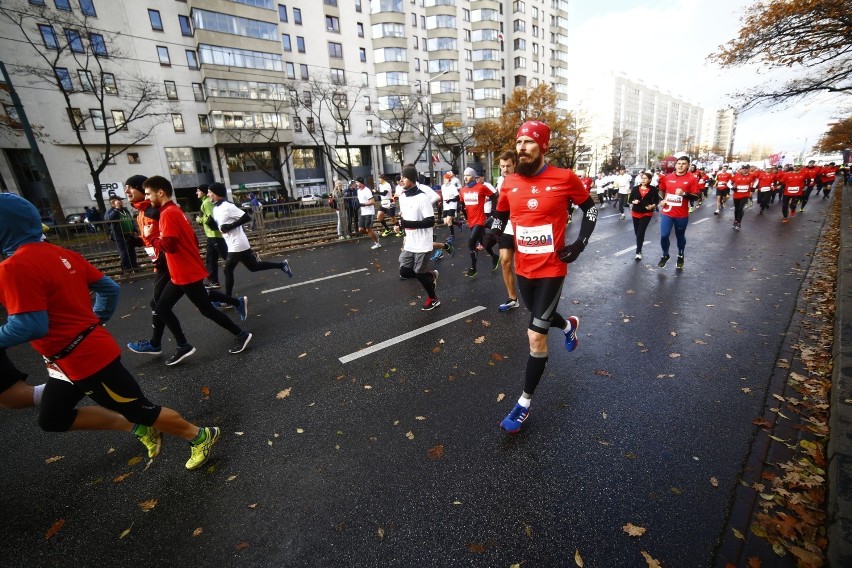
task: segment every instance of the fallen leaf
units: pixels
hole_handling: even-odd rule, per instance
[[[306,352],[301,354],[296,358],[301,358],[306,357],[307,353]]]
[[[137,456],[130,458],[127,463],[128,466],[133,466],[141,462],[142,458],[138,456]]]
[[[607,377],[611,377],[614,376],[610,372],[600,369],[594,371],[594,374]]]
[[[409,431],[406,433],[406,437],[410,440],[413,440],[415,436],[414,436],[413,432]]]
[[[751,389],[748,387],[743,387],[742,386],[741,391],[747,394],[751,392]]]
[[[497,401],[498,403],[502,401],[505,397],[505,394],[503,393],[499,393],[497,396]]]
[[[59,530],[63,527],[65,523],[65,519],[61,519],[56,521],[46,533],[45,536],[45,541],[49,540],[58,533]]]
[[[424,416],[415,416],[415,419],[419,421],[425,421],[426,419],[426,417]]]
[[[243,436],[244,434],[244,432],[240,431],[236,432],[233,433],[238,436]]]
[[[280,391],[276,394],[276,399],[283,399],[289,397],[291,393],[292,389],[292,387],[290,387]]]
[[[578,549],[575,549],[574,561],[579,568],[583,568],[584,566],[584,562],[580,553]]]
[[[644,535],[647,529],[643,527],[634,525],[632,523],[628,523],[622,527],[625,532],[632,537],[638,537]]]
[[[485,548],[484,544],[480,543],[468,543],[467,546],[468,551],[472,553],[479,554],[485,552]]]
[[[676,487],[672,487],[671,486],[670,491],[673,495],[679,495],[683,493],[682,489]]]
[[[659,561],[650,556],[647,552],[641,551],[642,556],[645,558],[648,568],[663,568]]]
[[[366,390],[371,390],[373,387],[370,385],[364,385],[363,389],[364,388]]]
[[[681,354],[679,353],[670,353],[669,356],[671,358],[677,358],[681,357]]]
[[[258,504],[257,503],[253,503],[248,505],[248,508],[252,509],[256,509],[256,508]]]
[[[381,527],[380,526],[377,530],[377,534],[380,539],[383,539],[385,535],[385,532],[383,528]]]
[[[482,320],[481,322],[484,327],[487,327],[491,325],[490,321],[486,320]]]
[[[772,426],[772,422],[762,417],[751,420],[753,421],[752,422],[752,423],[757,426],[765,428],[769,428]]]
[[[710,484],[714,487],[718,487],[719,485],[718,479],[715,477],[710,477],[709,482],[710,480]]]
[[[733,358],[730,354],[726,354],[726,358],[728,359],[732,359]]]
[[[202,527],[197,527],[199,528],[194,529],[192,533],[192,536],[195,537],[202,535],[203,529]]]
[[[132,527],[132,523],[131,526],[126,529],[120,533],[119,539],[123,539],[124,538],[130,534]]]
[[[526,535],[528,538],[532,538],[533,536],[532,526],[525,524],[524,531]]]
[[[229,482],[234,480],[239,476],[235,475],[230,475],[226,480],[226,482]]]
[[[45,460],[45,463],[48,464],[54,463],[64,458],[64,456],[54,456]]]
[[[708,343],[700,339],[697,339],[693,341],[695,342],[693,343],[701,345],[705,345]]]
[[[439,353],[441,350],[441,348],[437,346],[436,346],[432,348],[432,352],[435,353]]]
[[[501,361],[505,358],[504,357],[502,354],[498,353],[492,353],[491,358],[497,361]]]
[[[133,473],[134,472],[128,472],[128,473],[118,476],[112,480],[114,483],[118,483],[123,481]]]
[[[327,337],[331,335],[333,333],[330,331],[328,331],[323,334]]]
[[[158,503],[158,499],[151,499],[139,502],[138,504],[140,508],[141,508],[143,512],[148,512],[155,508]]]
[[[670,334],[672,337],[676,337],[677,336],[677,332],[673,331],[671,331]]]
[[[300,428],[297,428],[296,431],[296,433],[300,434],[304,433],[304,429]]]
[[[235,549],[238,550],[243,550],[249,547],[250,543],[246,541],[240,541],[235,545]]]
[[[736,538],[741,540],[745,540],[745,537],[743,533],[737,529],[736,528],[732,528],[732,532]]]
[[[757,557],[748,557],[747,560],[747,567],[750,568],[761,568],[761,560]]]
[[[435,461],[440,459],[444,457],[445,450],[443,444],[437,444],[431,448],[427,451],[427,455],[429,459]]]
[[[204,399],[208,399],[210,395],[210,390],[208,386],[205,386],[201,387],[200,391]]]
[[[474,341],[475,343],[480,344],[484,342],[485,338],[484,336],[480,336],[474,339]]]

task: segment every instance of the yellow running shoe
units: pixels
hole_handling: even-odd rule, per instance
[[[220,429],[217,427],[203,427],[207,436],[204,442],[191,446],[191,454],[190,458],[186,463],[186,468],[190,470],[198,469],[208,460],[212,446],[218,441],[220,434]]]

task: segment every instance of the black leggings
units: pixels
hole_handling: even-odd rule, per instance
[[[131,373],[121,363],[119,356],[103,368],[90,376],[72,383],[51,377],[46,383],[39,411],[39,425],[44,431],[61,432],[69,430],[77,416],[76,406],[84,396],[88,396],[99,405],[122,415],[130,422],[152,426],[159,416],[162,406],[155,405],[147,399]]]
[[[208,237],[206,243],[206,255],[205,260],[208,273],[208,279],[214,283],[219,283],[218,274],[218,263],[219,257],[227,261],[228,254],[226,242],[223,237]]]
[[[782,214],[785,220],[788,216],[789,209],[792,205],[792,209],[795,210],[797,206],[798,202],[798,196],[794,196],[784,195],[782,199]]]
[[[529,329],[538,333],[547,334],[551,327],[555,327],[561,330],[565,328],[567,324],[566,320],[556,311],[561,294],[564,277],[552,277],[531,279],[518,275],[518,289],[521,297],[530,313],[530,320]]]
[[[641,253],[646,231],[653,216],[649,215],[648,216],[638,217],[633,217],[633,223],[636,240],[636,249],[637,253]]]
[[[241,263],[251,272],[276,269],[281,271],[282,265],[280,262],[276,263],[263,261],[258,261],[256,256],[253,250],[250,248],[244,251],[234,252],[229,252],[227,260],[224,267],[225,281],[225,294],[232,297],[234,284],[234,271],[237,264]]]
[[[749,198],[740,198],[738,199],[734,199],[734,218],[736,222],[741,222],[744,215],[745,206],[749,202]]]
[[[161,294],[156,310],[170,328],[169,321],[178,321],[172,309],[184,294],[196,307],[200,313],[234,335],[239,335],[243,330],[228,317],[213,306],[201,279],[200,281],[184,285],[177,285],[170,281]],[[187,343],[185,338],[181,341],[176,338],[179,346]]]
[[[471,266],[475,271],[477,262],[477,244],[483,244],[483,239],[485,232],[485,227],[482,225],[476,225],[471,227],[468,242],[468,247],[470,252]],[[496,253],[493,252],[493,243],[492,246],[483,250],[495,260],[499,258]]]
[[[179,320],[175,317],[167,323],[157,312],[157,305],[164,289],[170,282],[170,274],[167,266],[165,262],[160,262],[156,266],[153,295],[150,303],[152,311],[152,322],[153,330],[150,342],[153,346],[161,346],[163,333],[165,328],[168,327],[176,341],[180,345],[186,344],[186,340]]]

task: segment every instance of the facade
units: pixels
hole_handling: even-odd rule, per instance
[[[100,192],[123,191],[123,180],[134,174],[169,176],[179,199],[193,203],[196,184],[223,181],[238,201],[252,191],[269,200],[327,193],[333,178],[365,177],[369,183],[381,172],[399,172],[402,163],[414,163],[426,177],[464,166],[475,158],[468,153],[475,121],[498,117],[513,88],[550,82],[563,96],[567,91],[567,0],[316,0],[309,2],[266,0],[11,0],[0,5],[0,39],[10,84],[2,95],[7,128],[0,130],[0,182],[3,190],[20,193],[46,210],[75,212],[93,204],[95,190],[84,147],[95,169],[107,161],[100,174]],[[20,96],[25,114],[34,127],[56,194],[54,199],[20,128],[21,120],[8,95],[12,87]]]
[[[570,94],[570,107],[587,126],[583,139],[587,151],[578,162],[577,168],[594,174],[605,169],[606,164],[619,164],[632,169],[648,167],[662,154],[685,150],[695,155],[702,142],[701,137],[704,115],[703,108],[671,93],[662,91],[639,80],[633,80],[621,73],[598,73],[587,76]]]
[[[726,109],[719,109],[716,113],[712,141],[712,149],[726,159],[730,159],[733,154],[738,114],[735,109],[730,108]]]

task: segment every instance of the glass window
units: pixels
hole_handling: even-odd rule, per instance
[[[279,20],[282,22],[288,22],[288,17],[287,8],[285,5],[279,4],[278,7],[279,16]]]
[[[342,44],[334,42],[328,42],[328,51],[329,57],[334,58],[343,58]]]
[[[161,16],[159,11],[152,9],[148,9],[149,20],[151,24],[152,30],[157,31],[163,31],[163,26]]]
[[[114,75],[111,73],[102,73],[101,77],[102,85],[103,89],[106,94],[113,95],[118,95],[118,91],[117,86]]]
[[[104,114],[102,110],[98,109],[89,109],[89,111],[92,123],[95,130],[105,130],[105,123]]]
[[[301,132],[302,130],[302,123],[300,117],[296,116],[297,117],[294,117],[293,125],[295,133],[296,132]]]
[[[73,128],[76,130],[85,130],[85,122],[80,108],[67,108],[68,116]]]
[[[331,6],[338,6],[337,0],[324,0],[324,4]]]
[[[339,18],[335,16],[330,16],[326,15],[325,18],[326,30],[331,32],[340,33],[340,27]]]
[[[93,76],[91,72],[87,70],[83,69],[78,69],[78,78],[80,82],[82,90],[85,92],[93,92],[95,88]]]
[[[317,163],[316,150],[312,148],[298,148],[293,150],[293,162],[295,168],[304,169],[313,169],[317,167]]]
[[[305,64],[301,64],[299,65],[300,69],[300,76],[302,80],[308,80],[309,78],[308,66]]]
[[[189,17],[184,15],[180,15],[178,16],[181,32],[183,36],[192,36],[193,32],[191,24],[191,21]]]
[[[359,48],[359,58],[361,62],[365,62],[367,61],[366,50],[365,48]]]
[[[200,59],[202,63],[254,69],[260,69],[268,71],[281,71],[283,67],[283,59],[281,53],[271,53],[228,47],[199,44]]]
[[[346,84],[345,71],[342,69],[336,69],[332,68],[330,74],[331,82],[334,84],[341,85]]]
[[[117,130],[127,130],[126,120],[125,115],[123,110],[112,110],[111,113],[114,125]]]
[[[362,7],[361,0],[355,0],[355,9],[358,13],[362,12]]]
[[[379,23],[372,26],[372,34],[374,39],[377,39],[385,37],[396,37],[400,38],[405,37],[405,27],[403,24],[395,23]]]
[[[165,148],[165,152],[170,175],[193,174],[197,173],[194,157],[193,149],[190,147],[177,147],[173,148]]]
[[[312,104],[312,96],[311,91],[307,90],[302,92],[301,103],[306,107],[310,107]]]
[[[365,111],[370,111],[371,109],[371,100],[369,96],[365,96],[363,97],[365,100]]]
[[[336,107],[346,109],[344,108],[348,108],[348,95],[345,93],[341,93],[337,92],[333,94],[333,102]]]
[[[293,12],[294,22],[297,25],[302,25],[302,18],[301,9],[297,8],[293,8]]]
[[[97,15],[94,5],[93,0],[79,0],[80,9],[83,14],[87,16],[96,17]]]
[[[387,47],[374,50],[374,59],[375,63],[396,62],[402,62],[407,61],[407,48],[391,47]]]
[[[458,60],[454,59],[430,59],[428,62],[428,69],[430,73],[458,71]]]
[[[288,52],[292,51],[291,39],[289,34],[282,34],[282,40],[283,50]]]
[[[196,70],[199,69],[199,63],[197,53],[193,50],[185,50],[188,68],[192,70]]]
[[[357,25],[357,31],[358,37],[364,37],[364,28],[363,23],[359,22],[355,25]]]
[[[304,37],[300,36],[297,36],[297,51],[300,53],[305,53],[305,44]]]
[[[184,123],[181,114],[177,113],[173,113],[171,116],[174,129],[174,131],[180,133],[185,131]]]
[[[376,86],[381,87],[392,86],[409,85],[408,76],[407,72],[388,72],[384,73],[376,73]]]
[[[32,5],[45,6],[45,0],[29,0],[29,3]]]
[[[165,88],[165,92],[168,100],[177,100],[178,98],[176,83],[173,81],[164,81]]]
[[[68,45],[72,52],[77,53],[84,53],[84,48],[83,44],[79,31],[70,29],[65,29],[65,34]]]
[[[195,101],[205,101],[203,86],[201,83],[192,83],[192,88]]]
[[[157,50],[159,62],[162,66],[169,66],[171,65],[169,53],[167,46],[157,46]]]
[[[293,63],[287,61],[286,66],[286,75],[288,79],[295,79],[295,67]]]
[[[57,9],[65,11],[71,11],[71,9],[70,0],[54,0],[54,3]]]
[[[40,24],[38,25],[44,44],[47,49],[59,49],[58,40],[55,32],[52,26],[48,25]]]
[[[314,118],[312,117],[307,117],[306,121],[306,125],[308,132],[313,132],[315,131]]]
[[[200,29],[259,39],[270,40],[277,40],[278,33],[276,24],[252,19],[199,9],[192,9],[192,17],[195,29]]]
[[[55,74],[60,85],[63,91],[68,92],[73,92],[74,88],[72,80],[70,73],[67,68],[55,67]]]
[[[514,49],[517,50],[525,50],[526,48],[526,42],[524,39],[520,38],[516,38],[513,43]]]
[[[362,86],[369,86],[369,74],[366,72],[362,72]]]
[[[402,13],[404,11],[403,0],[370,0],[370,7],[371,13],[394,12]]]
[[[89,33],[89,39],[93,54],[97,56],[108,57],[104,36],[101,34],[93,33]]]
[[[198,117],[199,127],[201,132],[209,132],[211,131],[209,123],[209,119],[208,115],[204,114],[199,114]]]

